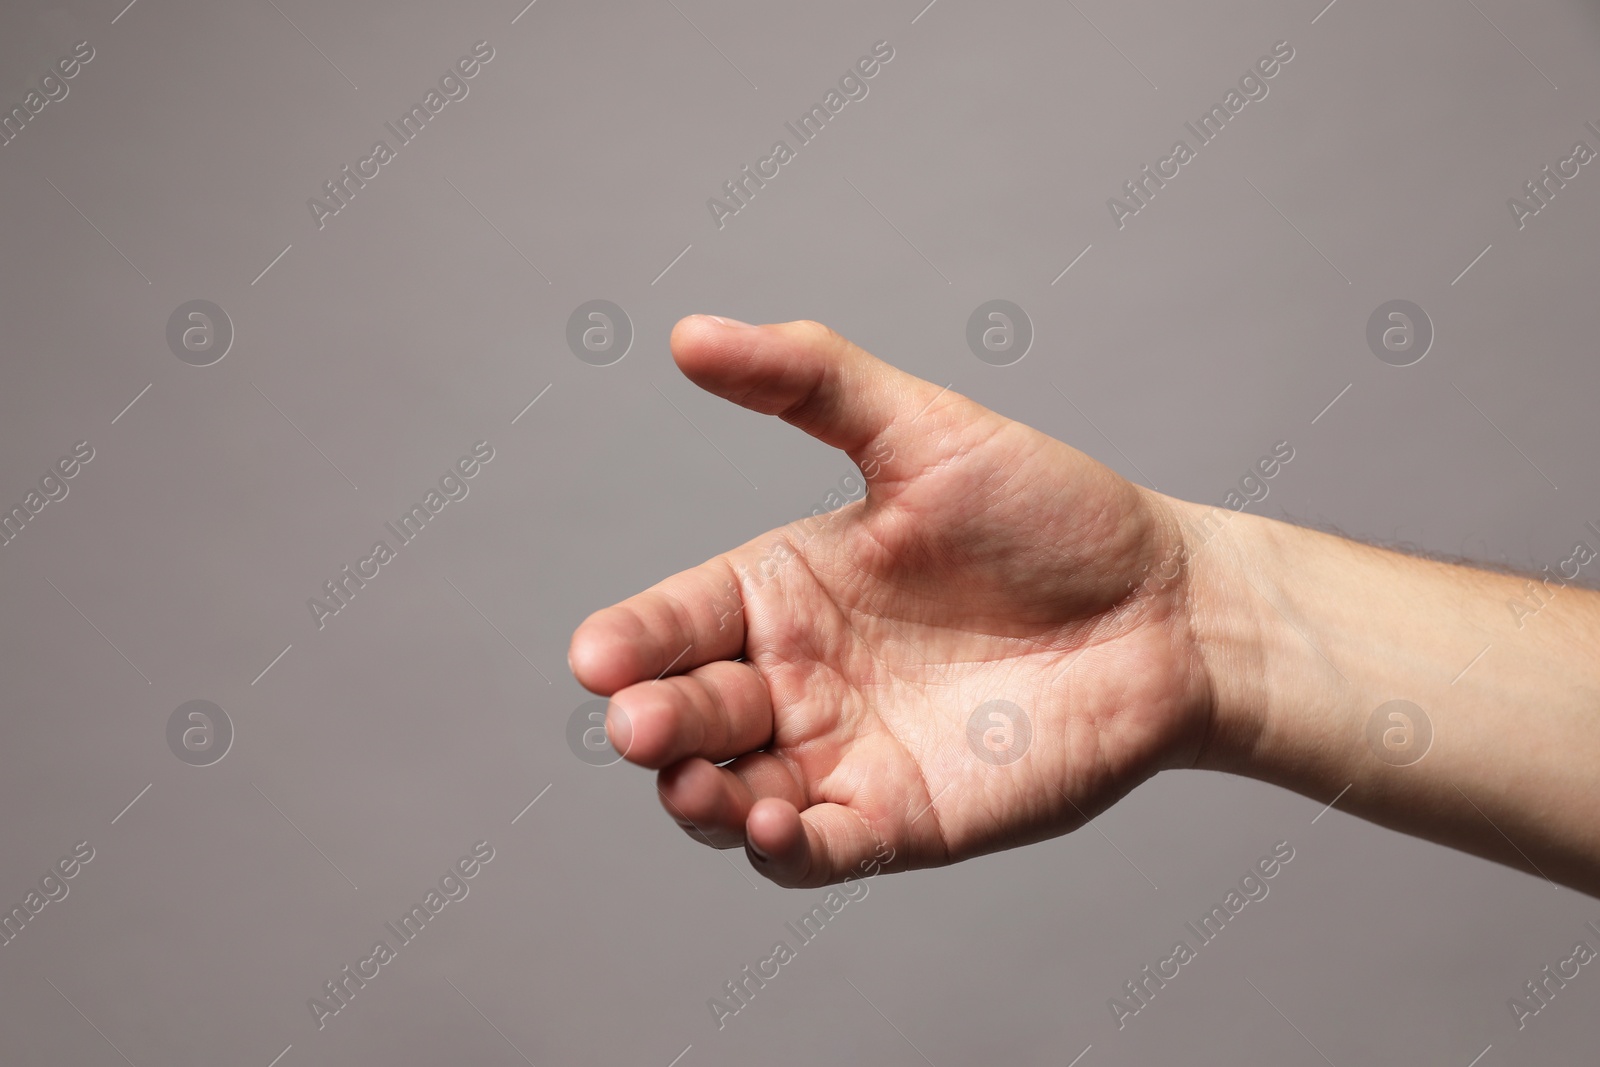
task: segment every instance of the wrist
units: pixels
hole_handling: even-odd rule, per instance
[[[1600,894],[1600,798],[1591,769],[1600,761],[1595,712],[1600,676],[1593,650],[1600,642],[1600,594],[1566,589],[1532,620],[1514,611],[1530,582],[1521,578],[1410,556],[1265,518],[1173,501],[1187,540],[1186,601],[1196,655],[1212,695],[1208,730],[1193,765],[1264,780],[1392,827]]]
[[[1341,778],[1360,757],[1361,726],[1351,717],[1364,698],[1357,673],[1349,668],[1346,641],[1360,630],[1341,618],[1361,603],[1356,554],[1374,550],[1324,534],[1243,512],[1177,501],[1188,561],[1187,606],[1198,657],[1211,698],[1207,733],[1193,766],[1254,777],[1301,790]]]
[[[1205,736],[1195,756],[1195,768],[1246,773],[1249,759],[1264,731],[1267,711],[1272,706],[1267,675],[1270,621],[1260,614],[1261,600],[1246,582],[1261,583],[1272,549],[1254,516],[1217,507],[1170,499],[1183,539],[1185,566],[1185,603],[1197,660],[1209,698]]]
[[[1202,505],[1184,504],[1191,565],[1190,617],[1198,654],[1214,697],[1210,732],[1194,766],[1254,777],[1314,796],[1331,795],[1352,784],[1385,792],[1395,784],[1391,772],[1427,754],[1432,732],[1426,718],[1458,703],[1462,695],[1452,681],[1493,636],[1502,604],[1493,589],[1494,578],[1480,572],[1405,555],[1276,520]],[[1399,699],[1421,713],[1416,752],[1396,751],[1398,735],[1369,728],[1380,708]],[[1408,779],[1429,777],[1430,767],[1408,770]]]

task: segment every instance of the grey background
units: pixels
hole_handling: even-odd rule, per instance
[[[0,556],[5,703],[0,748],[0,899],[8,907],[80,839],[97,855],[0,956],[0,1063],[589,1064],[1073,1062],[1558,1064],[1592,1056],[1596,989],[1589,968],[1519,1034],[1505,1002],[1600,920],[1596,902],[1249,781],[1204,774],[1163,774],[1077,835],[950,869],[880,879],[719,1033],[705,1004],[821,896],[780,889],[677,832],[637,768],[585,766],[565,746],[566,718],[585,697],[563,662],[569,632],[589,612],[810,509],[850,470],[846,460],[784,426],[700,394],[670,365],[666,331],[682,313],[825,321],[886,359],[1064,439],[1162,492],[1215,503],[1279,439],[1296,451],[1256,511],[1521,566],[1557,562],[1599,517],[1593,411],[1598,172],[1589,166],[1519,233],[1505,202],[1600,120],[1600,12],[1594,4],[1450,0],[1176,4],[635,2],[311,3],[9,3],[0,14],[0,101],[8,109],[80,39],[97,55],[0,156],[0,501],[18,503],[50,463],[87,438],[96,457]],[[1279,839],[1298,850],[1270,891],[1119,1033],[1106,1004]],[[458,501],[319,632],[305,603],[480,438],[498,453]],[[896,50],[869,89],[720,232],[704,205],[881,38]],[[319,1032],[307,1002],[480,838],[497,856],[423,934]],[[320,232],[305,204],[480,39],[496,51],[471,86]],[[1120,232],[1105,204],[1280,39],[1296,58]],[[966,350],[966,316],[992,297],[1022,305],[1037,334],[1027,359],[993,368]],[[622,362],[597,369],[565,348],[567,314],[596,297],[626,308],[637,336]],[[196,369],[166,349],[166,317],[191,298],[222,305],[238,334],[225,360]],[[165,745],[168,715],[193,698],[222,705],[236,729],[231,752],[209,768],[185,765]],[[1367,316],[1391,298],[1416,301],[1437,331],[1426,359],[1395,369],[1365,347]]]

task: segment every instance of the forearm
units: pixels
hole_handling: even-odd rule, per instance
[[[1415,558],[1270,520],[1240,514],[1191,543],[1192,612],[1214,691],[1213,728],[1199,757],[1199,765],[1260,778],[1327,802],[1345,790],[1339,809],[1600,895],[1600,593],[1548,585],[1527,579]],[[1213,509],[1184,505],[1190,529]],[[1393,700],[1410,701],[1424,714],[1399,706],[1375,712]]]

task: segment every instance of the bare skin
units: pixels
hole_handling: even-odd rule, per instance
[[[1199,766],[1262,778],[1326,802],[1348,786],[1340,808],[1599,894],[1600,882],[1600,595],[1562,587],[1534,617],[1518,617],[1506,601],[1525,597],[1524,579],[1419,560],[1265,519],[1183,502],[1139,487],[1067,445],[882,362],[815,322],[752,326],[695,315],[674,327],[671,351],[684,374],[709,392],[789,423],[847,454],[863,472],[867,496],[824,517],[791,523],[589,617],[573,635],[568,662],[584,687],[611,698],[606,731],[628,761],[657,770],[661,803],[690,835],[717,848],[745,847],[755,868],[782,886],[809,887],[840,881],[891,845],[894,869],[936,866],[1070,832],[1160,770]],[[1399,767],[1368,739],[1373,710],[1397,697],[1424,707],[1435,738],[1421,761]],[[993,700],[1020,707],[1027,726],[980,711]]]

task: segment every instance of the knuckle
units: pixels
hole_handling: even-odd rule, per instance
[[[790,329],[797,335],[797,339],[811,346],[818,347],[833,347],[843,340],[839,334],[830,327],[818,321],[802,318],[789,324]]]

